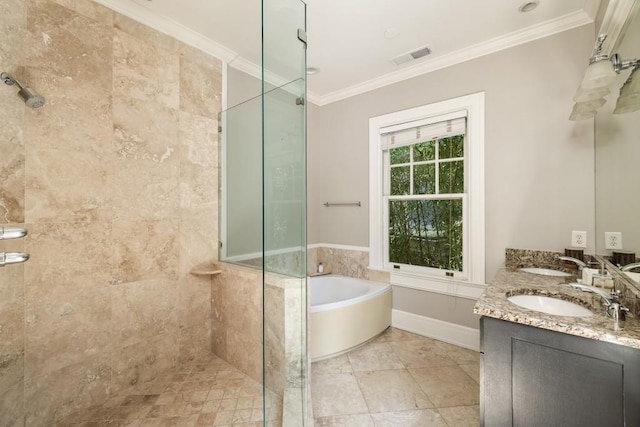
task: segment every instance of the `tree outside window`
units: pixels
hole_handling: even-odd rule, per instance
[[[389,273],[389,280],[393,285],[450,295],[477,298],[485,284],[484,143],[484,92],[479,92],[369,118],[369,149],[370,198],[369,215],[370,269]]]
[[[388,182],[388,194],[385,198],[388,205],[388,262],[395,264],[402,264],[453,271],[463,272],[464,234],[463,223],[465,180],[464,172],[465,138],[463,134],[419,142],[390,149],[385,152],[388,157],[388,170],[386,175]]]

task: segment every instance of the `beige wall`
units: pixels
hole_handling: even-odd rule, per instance
[[[239,104],[260,96],[262,91],[262,85],[261,80],[235,68],[231,63],[227,69],[226,82],[226,101],[227,105],[225,108],[231,108]]]
[[[372,117],[480,91],[485,91],[485,181],[486,281],[490,281],[504,261],[506,247],[561,251],[570,245],[571,230],[586,230],[589,237],[588,253],[595,248],[593,121],[573,123],[567,119],[572,105],[572,98],[581,79],[592,48],[594,27],[589,25],[499,52],[321,107],[311,105],[309,109],[308,140],[308,197],[309,243],[326,243],[368,247],[368,185],[368,119]],[[472,313],[474,301],[394,286],[394,308],[423,316],[474,328],[478,327],[478,317]],[[362,200],[362,208],[328,209],[321,205],[324,201]]]
[[[571,230],[584,230],[594,236],[593,147],[593,121],[573,123],[567,119],[572,105],[572,98],[582,76],[592,48],[594,26],[588,25],[460,64],[321,107],[311,106],[309,110],[308,144],[309,148],[309,243],[328,243],[368,247],[368,118],[484,90],[486,97],[485,168],[486,190],[486,279],[490,280],[504,260],[504,251],[506,247],[559,250],[570,245]],[[326,201],[362,200],[362,208],[328,209],[321,205]],[[587,251],[593,252],[593,238]]]
[[[13,73],[44,96],[48,103],[39,110],[26,109],[12,87],[0,87],[0,112],[4,120],[0,130],[0,224],[25,224],[30,233],[24,241],[4,241],[0,251],[28,251],[32,257],[25,265],[0,268],[0,425],[26,425],[53,425],[54,417],[100,402],[127,386],[153,378],[164,369],[210,353],[211,280],[190,275],[190,268],[217,256],[217,115],[220,108],[222,62],[89,1],[3,0],[0,4],[0,31],[5,37],[0,47],[0,68]]]
[[[479,317],[473,313],[473,307],[476,301],[464,298],[457,298],[442,294],[424,292],[419,290],[401,287],[397,286],[393,286],[393,308],[398,310],[448,322],[475,329],[479,329]]]

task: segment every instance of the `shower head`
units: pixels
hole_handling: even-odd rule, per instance
[[[31,108],[38,108],[42,107],[45,103],[45,99],[30,88],[25,88],[21,87],[18,94],[24,101],[27,106]]]
[[[2,72],[0,75],[0,79],[7,85],[17,85],[19,89],[18,94],[23,100],[28,107],[33,108],[38,108],[42,107],[45,103],[45,99],[41,96],[36,93],[32,88],[24,87],[15,79],[8,73]]]

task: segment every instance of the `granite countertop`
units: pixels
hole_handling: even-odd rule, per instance
[[[555,277],[538,275],[519,271],[518,269],[502,268],[495,277],[480,297],[474,307],[474,313],[481,315],[568,334],[622,345],[640,349],[640,320],[628,314],[627,320],[616,325],[611,318],[606,317],[604,307],[601,307],[599,296],[572,288],[566,283],[575,282],[575,278]],[[573,317],[552,315],[523,308],[508,301],[506,297],[519,294],[534,294],[551,296],[580,304],[593,310],[595,315],[588,317]]]

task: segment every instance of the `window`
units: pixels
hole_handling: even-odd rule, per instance
[[[392,272],[392,283],[447,293],[460,293],[460,288],[451,291],[451,284],[484,284],[484,113],[484,94],[480,93],[370,119],[370,243],[370,268]],[[462,290],[472,297],[479,293],[476,285]]]

